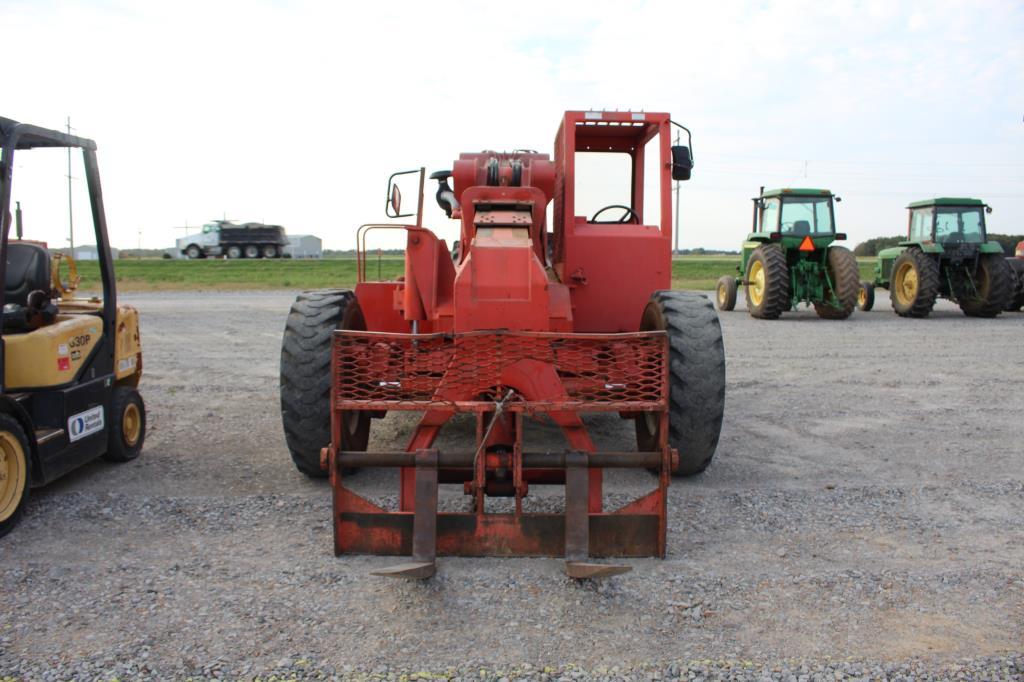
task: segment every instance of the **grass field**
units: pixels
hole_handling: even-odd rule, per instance
[[[298,260],[203,260],[196,261],[149,259],[116,261],[115,267],[120,290],[188,290],[307,289],[325,287],[352,287],[356,282],[356,260],[348,259]],[[680,256],[673,260],[672,273],[673,289],[712,290],[721,275],[736,273],[739,256]],[[403,272],[403,258],[392,256],[369,262],[367,276],[371,278],[393,279]],[[98,263],[94,262],[80,262],[78,267],[82,280],[80,287],[83,291],[96,289],[99,281]],[[859,259],[862,279],[871,279],[875,258]]]

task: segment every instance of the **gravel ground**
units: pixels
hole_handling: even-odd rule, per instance
[[[881,291],[876,309],[843,322],[820,321],[808,310],[771,323],[754,320],[741,310],[722,315],[728,359],[727,413],[717,459],[706,473],[671,488],[668,559],[632,561],[634,572],[596,584],[575,584],[556,559],[440,559],[438,576],[423,584],[368,576],[394,558],[332,556],[328,485],[297,474],[285,452],[276,399],[279,341],[291,296],[283,293],[156,293],[125,296],[142,311],[149,432],[143,457],[127,465],[92,464],[35,493],[24,523],[0,543],[0,679],[229,678],[411,677],[416,673],[475,679],[688,678],[831,680],[849,677],[908,679],[1024,679],[1024,390],[1024,313],[971,321],[945,302],[926,320],[900,320]],[[632,425],[610,415],[589,421],[599,446],[634,448]],[[408,416],[374,422],[373,448],[401,448],[409,432]],[[615,471],[605,484],[610,498],[633,496],[653,483],[645,471]],[[395,472],[363,471],[354,479],[368,496],[393,495]],[[460,421],[439,444],[467,443],[473,427]],[[531,437],[554,442],[558,434],[540,427]]]

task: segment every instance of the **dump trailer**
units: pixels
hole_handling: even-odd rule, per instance
[[[958,304],[965,315],[972,317],[995,317],[1010,305],[1014,295],[1014,278],[1001,244],[987,239],[985,215],[993,210],[980,199],[943,197],[914,202],[908,205],[908,239],[879,252],[873,281],[861,282],[858,302],[865,312],[873,307],[875,287],[889,288],[893,311],[903,317],[922,318],[929,316],[939,296]]]
[[[329,475],[333,494],[334,552],[412,556],[410,561],[377,573],[408,578],[430,577],[438,554],[470,556],[565,556],[567,575],[581,580],[628,571],[629,565],[593,563],[592,557],[663,557],[666,550],[666,498],[671,476],[702,472],[714,456],[722,421],[725,385],[725,356],[717,313],[705,296],[671,290],[671,182],[689,179],[693,164],[690,146],[670,146],[673,123],[665,113],[567,111],[555,136],[554,155],[531,151],[462,153],[450,169],[432,173],[438,204],[461,228],[453,250],[422,224],[424,169],[395,174],[389,181],[386,213],[396,219],[416,216],[413,224],[365,224],[357,232],[358,275],[355,290],[331,289],[301,293],[288,315],[281,354],[281,405],[285,435],[295,466],[309,476]],[[583,216],[581,193],[601,193],[575,173],[579,160],[592,153],[614,154],[631,169],[619,190],[632,203],[607,205]],[[367,277],[367,238],[387,230],[405,233],[404,276],[395,281],[374,281]],[[636,451],[599,451],[581,415],[610,412],[635,423]],[[605,470],[633,467],[653,472],[651,492],[615,509],[607,509],[603,491]],[[371,423],[392,411],[421,413],[404,450],[367,452]],[[399,468],[397,508],[385,508],[351,489],[352,472],[365,467]],[[434,440],[456,414],[474,415],[476,441],[461,449],[439,450]],[[565,441],[549,448],[526,447],[522,434],[538,418],[557,424]],[[564,486],[564,510],[531,510],[530,491],[545,485]],[[441,485],[452,485],[467,498],[468,512],[437,511]],[[417,207],[404,213],[398,181],[419,179]],[[484,507],[490,497],[509,497],[505,509]],[[546,214],[553,204],[553,224],[548,231]]]
[[[0,228],[0,279],[5,283],[0,295],[0,522],[0,537],[12,531],[25,512],[31,489],[44,485],[86,463],[101,457],[113,462],[131,461],[140,454],[145,440],[146,412],[138,387],[143,370],[138,311],[117,301],[114,260],[110,249],[94,141],[0,117]],[[16,170],[34,150],[55,148],[82,153],[99,263],[98,292],[87,297],[76,297],[77,271],[72,257],[48,248],[45,242],[23,239],[21,206],[16,208],[16,231],[12,239],[10,206]]]
[[[178,247],[181,253],[190,259],[225,256],[231,259],[246,258],[277,258],[282,256],[288,243],[284,228],[279,225],[268,225],[260,223],[251,223],[238,224],[224,220],[217,220],[204,225],[201,232],[178,239]]]
[[[748,312],[757,319],[778,319],[784,312],[795,309],[802,303],[812,305],[819,317],[827,319],[847,319],[854,310],[859,286],[858,267],[855,256],[850,250],[833,242],[846,239],[846,235],[836,231],[834,205],[842,200],[828,189],[788,188],[765,191],[763,187],[754,199],[752,229],[743,243],[738,275],[726,275],[719,279],[716,288],[716,299],[719,310],[731,311],[735,308],[738,286],[744,285]]]

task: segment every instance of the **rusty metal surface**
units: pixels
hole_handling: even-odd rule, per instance
[[[503,387],[515,386],[518,395],[507,410],[524,412],[566,410],[605,411],[663,411],[667,404],[667,335],[661,331],[624,334],[568,334],[498,330],[449,334],[400,334],[344,330],[335,332],[333,343],[334,363],[334,402],[336,409],[492,411],[494,401],[480,397],[501,394]]]
[[[417,453],[398,451],[378,452],[344,451],[338,454],[340,465],[344,468],[411,467],[416,465]],[[663,458],[662,452],[635,452],[595,452],[586,456],[585,466],[592,468],[638,468],[657,469],[661,467]],[[564,469],[569,452],[522,452],[520,461],[522,469]],[[475,452],[437,452],[439,468],[473,468]],[[487,453],[487,468],[510,468],[514,466],[513,453]]]

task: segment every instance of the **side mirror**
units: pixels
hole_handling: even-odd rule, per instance
[[[837,202],[837,203],[842,201],[842,198],[838,196],[834,196],[834,201]]]
[[[986,214],[991,214],[993,210],[992,207],[988,206],[986,206],[985,209]]]
[[[392,184],[389,199],[389,204],[392,212],[396,217],[400,215],[401,203],[401,192],[397,184]]]
[[[676,181],[688,181],[691,177],[692,171],[694,163],[688,146],[671,146],[672,158],[672,179]]]

